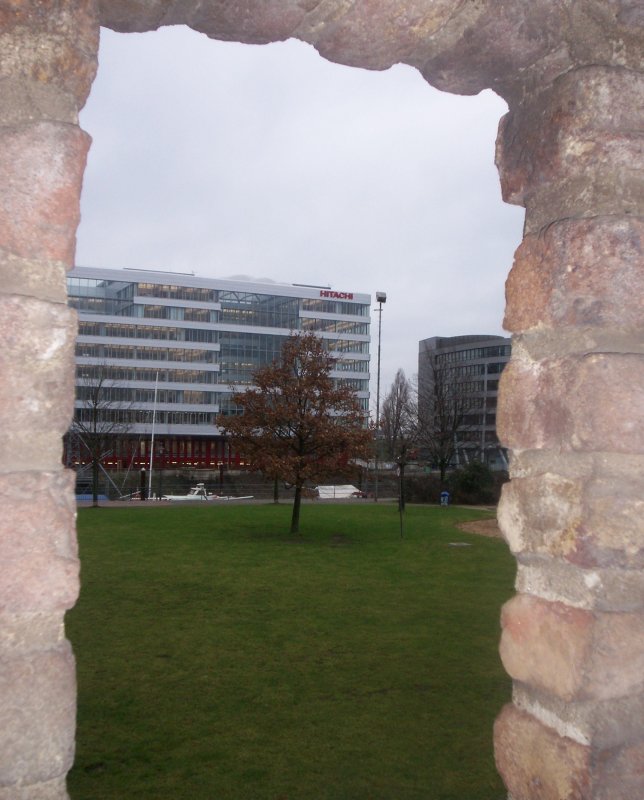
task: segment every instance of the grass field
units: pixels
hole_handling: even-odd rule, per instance
[[[462,533],[454,523],[483,516],[486,512],[413,506],[406,512],[404,538],[400,537],[397,510],[393,505],[367,503],[346,505],[305,505],[302,512],[302,537],[289,536],[289,505],[115,508],[79,510],[79,532],[83,587],[78,605],[68,615],[67,629],[78,660],[79,704],[76,764],[68,780],[72,800],[346,800],[500,800],[505,793],[493,765],[491,733],[492,720],[511,692],[497,655],[499,606],[512,594],[514,563],[502,541]],[[450,542],[468,542],[471,546],[450,547]]]

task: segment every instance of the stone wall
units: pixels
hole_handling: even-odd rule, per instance
[[[74,604],[78,591],[78,564],[75,534],[74,479],[61,466],[61,438],[69,424],[73,403],[73,356],[76,327],[75,315],[66,306],[65,273],[73,264],[76,227],[79,219],[79,196],[89,139],[78,127],[78,110],[86,100],[96,67],[97,30],[90,3],[0,3],[0,337],[0,493],[2,512],[0,519],[0,799],[25,800],[66,797],[65,776],[73,761],[76,697],[74,659],[64,634],[63,613]]]
[[[641,115],[644,108],[644,77],[623,67],[589,66],[569,72],[524,98],[501,125],[497,154],[505,198],[526,205],[526,233],[507,283],[506,327],[513,332],[513,358],[502,378],[502,397],[498,411],[499,434],[512,451],[511,483],[505,487],[499,511],[500,526],[518,562],[517,596],[502,609],[501,657],[515,684],[513,701],[496,720],[496,749],[499,768],[514,798],[595,798],[623,800],[644,796],[644,412],[644,237]]]
[[[2,347],[0,475],[3,509],[0,534],[0,799],[66,798],[65,777],[74,753],[74,661],[63,633],[63,614],[75,602],[78,578],[72,482],[60,466],[61,438],[72,412],[74,317],[65,304],[65,271],[73,263],[80,188],[88,140],[76,120],[95,73],[99,23],[121,31],[152,30],[165,24],[186,24],[215,38],[258,43],[296,37],[313,44],[325,58],[380,70],[400,61],[418,68],[430,83],[449,92],[474,93],[489,86],[505,97],[511,109],[500,125],[497,157],[505,200],[526,207],[526,230],[507,284],[506,326],[514,335],[512,359],[502,378],[498,432],[512,454],[512,478],[499,507],[500,524],[518,563],[517,594],[502,611],[501,657],[515,684],[512,702],[502,710],[495,727],[497,764],[513,800],[634,800],[644,796],[644,345],[643,172],[642,141],[644,13],[640,0],[407,0],[245,0],[236,4],[207,0],[0,0],[0,288]]]

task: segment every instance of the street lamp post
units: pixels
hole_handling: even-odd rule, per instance
[[[375,453],[374,465],[375,469],[374,492],[374,501],[378,502],[378,448],[379,444],[378,440],[380,425],[379,417],[380,411],[380,375],[381,353],[381,334],[382,312],[382,306],[386,301],[387,297],[385,292],[376,292],[376,300],[379,304],[378,311],[379,315],[378,336],[377,365],[376,407]]]

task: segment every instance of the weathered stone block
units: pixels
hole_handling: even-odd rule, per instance
[[[629,569],[606,567],[582,568],[567,561],[539,555],[520,553],[515,587],[519,593],[533,595],[545,600],[560,602],[579,608],[602,611],[639,611],[644,609],[644,571],[637,569]]]
[[[632,354],[590,354],[580,361],[575,389],[581,402],[575,417],[575,429],[571,445],[576,449],[640,454],[644,452],[644,355]]]
[[[644,613],[596,613],[593,631],[593,647],[589,664],[587,666],[582,692],[583,696],[604,700],[638,695],[644,691]]]
[[[569,72],[506,116],[501,124],[497,144],[497,162],[500,172],[504,200],[527,206],[526,224],[528,232],[540,230],[552,221],[571,217],[616,214],[641,215],[644,195],[642,172],[631,168],[641,158],[641,136],[637,119],[644,100],[644,77],[632,77],[628,71],[603,67],[589,67],[583,70]]]
[[[602,752],[598,758],[595,770],[594,791],[593,800],[631,800],[644,797],[644,741],[631,746]]]
[[[603,567],[621,567],[636,569],[644,568],[644,529],[641,522],[644,511],[644,475],[636,471],[629,471],[627,459],[625,464],[611,472],[587,480],[566,478],[548,473],[527,478],[515,478],[504,486],[498,510],[499,526],[514,553],[520,555],[528,553],[554,556],[586,568]]]
[[[398,61],[411,59],[420,65],[427,65],[428,43],[437,44],[433,36],[461,12],[471,22],[481,17],[481,7],[468,8],[462,4],[455,10],[453,0],[436,0],[429,4],[421,0],[407,0],[403,9],[395,10],[390,2],[356,3],[335,6],[332,10],[327,4],[316,4],[298,23],[293,35],[315,45],[316,49],[327,58],[374,69],[385,69]],[[258,21],[263,19],[265,29],[270,31],[270,17],[277,17],[281,21],[283,14],[277,16],[274,9],[264,9],[260,4],[255,6],[255,15]],[[239,26],[239,17],[236,13],[235,25]]]
[[[4,610],[0,610],[0,658],[13,658],[35,652],[54,649],[60,646],[65,639],[64,622],[64,611],[60,609],[50,612],[30,612],[14,613]]]
[[[78,125],[78,106],[76,98],[64,91],[61,87],[44,84],[34,80],[28,80],[21,76],[0,79],[0,126],[14,126],[41,121],[49,121],[66,123]]]
[[[514,800],[591,800],[590,749],[568,738],[559,736],[554,730],[544,725],[528,714],[508,704],[502,711],[495,723],[494,732],[496,765]]]
[[[590,480],[597,470],[595,453],[552,451],[544,450],[527,450],[523,451],[515,451],[510,462],[510,478],[538,477],[544,474],[555,474],[572,481],[583,480]],[[624,457],[616,455],[614,464],[618,467]],[[640,462],[644,468],[644,457]]]
[[[74,349],[77,327],[75,312],[61,303],[48,303],[20,296],[4,296],[0,294],[0,338],[4,344],[0,351],[0,369],[3,379],[0,383],[0,428],[3,432],[0,442],[0,470],[11,471],[42,469],[54,470],[59,469],[62,449],[61,438],[69,426],[73,411]]]
[[[567,8],[546,0],[518,3],[514,0],[494,0],[494,4],[455,0],[400,2],[385,0],[352,3],[309,0],[246,0],[236,3],[153,0],[102,0],[99,4],[101,25],[123,31],[153,30],[162,25],[187,24],[217,39],[258,42],[295,37],[308,41],[332,60],[364,67],[380,68],[399,61],[417,66],[434,86],[461,94],[474,94],[490,86],[505,97],[524,98],[536,85],[547,86],[558,76],[568,72],[576,74],[583,65],[612,64],[637,70],[641,65],[640,14],[636,0],[613,0],[609,3],[579,3]]]
[[[61,88],[63,92],[73,94],[78,108],[82,107],[88,95],[97,67],[96,55],[99,41],[99,24],[96,4],[91,0],[81,0],[58,2],[51,0],[36,2],[2,3],[0,7],[0,50],[2,57],[0,64],[0,79],[20,77],[29,81]]]
[[[624,566],[639,569],[644,568],[644,527],[642,523],[644,516],[644,474],[635,471],[628,474],[615,473],[611,476],[599,476],[585,486],[583,503],[582,526],[571,560],[583,565]]]
[[[75,723],[75,681],[74,660],[70,646],[66,643],[59,648],[43,653],[31,654],[22,658],[0,660],[0,787],[11,787],[16,784],[33,784],[51,780],[65,774],[73,762]]]
[[[61,261],[69,265],[74,264],[75,236],[80,217],[79,203],[82,179],[90,138],[76,126],[45,122],[36,124],[14,128],[0,128],[0,184],[3,188],[0,198],[0,247],[22,258]]]
[[[533,552],[546,553],[555,556],[566,557],[575,549],[581,525],[583,485],[581,481],[564,478],[558,475],[547,473],[536,478],[515,478],[503,486],[502,495],[497,514],[500,528],[513,553]]]
[[[545,725],[553,729],[561,736],[570,738],[584,745],[590,745],[597,750],[608,750],[620,747],[627,747],[644,740],[644,693],[606,700],[567,701],[516,681],[513,686],[513,702],[516,707],[529,713]]]
[[[620,329],[641,328],[644,318],[644,273],[642,257],[644,250],[644,220],[631,218],[566,220],[551,226],[540,235],[526,236],[515,254],[514,265],[506,283],[506,311],[504,327],[514,333],[541,326],[612,326]]]
[[[557,441],[559,447],[564,447],[570,438],[572,426],[571,410],[568,406],[573,377],[566,371],[562,371],[558,362],[535,362],[513,357],[504,369],[500,381],[497,411],[497,434],[502,444],[511,449],[553,449],[552,444]]]
[[[534,449],[600,451],[634,454],[644,452],[644,356],[637,354],[610,354],[592,353],[585,356],[536,360],[513,358],[503,372],[497,412],[497,432],[504,445],[515,450]]]
[[[66,789],[66,780],[64,776],[52,780],[31,785],[0,787],[0,800],[69,800],[69,796]]]
[[[67,302],[66,283],[66,265],[60,261],[35,261],[18,257],[0,247],[0,293],[7,295],[25,296],[47,301],[65,304]]]
[[[49,474],[27,473],[0,475],[0,495],[3,499],[3,513],[0,519],[0,607],[9,613],[48,611],[71,607],[77,598],[79,568],[74,524],[76,511],[73,490],[75,477],[73,472],[61,471]]]
[[[525,595],[517,595],[503,606],[501,621],[503,631],[500,646],[501,658],[508,673],[515,679],[557,696],[565,700],[586,699],[606,700],[644,691],[644,613],[595,613]]]
[[[555,5],[534,3],[522,5],[502,0],[496,0],[493,13],[489,13],[489,8],[472,3],[460,3],[459,12],[435,37],[440,48],[442,35],[451,40],[449,48],[441,47],[436,55],[430,51],[423,60],[422,72],[428,81],[439,88],[464,94],[475,94],[485,86],[494,86],[495,90],[505,98],[512,97],[519,89],[517,78],[521,75],[521,86],[532,84],[531,73],[539,74],[542,82],[547,85],[555,77],[565,71],[569,55],[553,45],[565,27],[566,15]],[[475,63],[475,68],[467,72],[462,69],[465,63]],[[505,71],[501,65],[515,64],[514,70]]]
[[[500,646],[500,654],[506,671],[515,679],[570,700],[579,693],[584,681],[584,673],[590,654],[593,636],[593,614],[587,611],[573,608],[560,603],[549,603],[526,595],[517,595],[504,605],[501,616],[502,634]]]
[[[626,216],[644,216],[644,177],[641,171],[632,169],[632,164],[637,162],[642,143],[633,136],[614,146],[615,155],[608,146],[598,157],[605,159],[588,174],[567,172],[557,181],[545,182],[537,192],[528,195],[526,199],[525,234],[541,233],[552,223],[572,216],[589,217]],[[614,167],[610,160],[613,155],[618,164]]]
[[[455,6],[454,0],[435,0],[429,4],[423,0],[411,0],[398,9],[388,1],[348,4],[320,3],[313,0],[280,0],[276,2],[258,2],[251,0],[234,3],[169,4],[163,0],[137,1],[111,0],[100,4],[101,24],[119,31],[139,31],[156,29],[162,25],[185,24],[214,38],[259,44],[293,37],[311,43],[327,59],[374,69],[384,69],[402,60],[420,67],[427,64],[429,53],[445,48],[440,36],[448,22],[453,27],[447,41],[453,46],[456,32],[470,28],[476,30],[476,23],[484,14],[484,7],[469,3],[459,3]],[[543,50],[542,43],[518,36],[516,54],[520,53],[522,62],[530,63],[535,60],[534,49]],[[513,15],[517,21],[504,19],[501,24],[503,32],[519,30],[522,13],[518,12]],[[484,81],[480,69],[466,79],[478,86],[473,92],[480,91]],[[442,66],[431,63],[431,72],[438,77]],[[486,20],[491,27],[497,20]],[[459,84],[466,78],[461,74]],[[545,24],[541,13],[540,24]]]
[[[508,704],[495,721],[495,754],[497,767],[514,800],[616,800],[634,800],[643,796],[644,784],[644,743],[640,742],[610,749],[584,745],[558,733],[528,713]]]

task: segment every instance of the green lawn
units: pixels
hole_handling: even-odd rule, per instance
[[[505,793],[493,765],[491,731],[494,717],[511,692],[497,654],[499,607],[512,593],[514,563],[504,542],[456,531],[455,522],[482,517],[486,512],[409,506],[402,540],[394,505],[366,503],[351,505],[304,505],[300,538],[288,535],[289,505],[115,508],[79,510],[79,531],[83,587],[78,605],[67,616],[67,629],[78,660],[79,706],[76,764],[68,780],[72,800],[401,800],[499,800]],[[451,547],[449,542],[469,542],[470,547]]]

